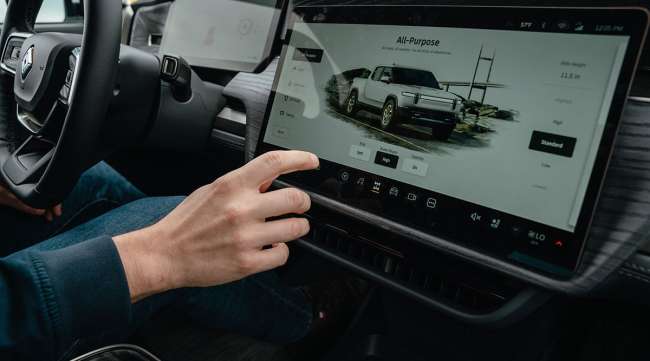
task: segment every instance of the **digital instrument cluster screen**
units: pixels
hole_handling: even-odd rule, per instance
[[[252,72],[268,57],[277,33],[280,16],[282,12],[282,0],[176,0],[172,5],[167,19],[160,49],[161,54],[179,55],[184,57],[191,65],[228,70]]]
[[[638,10],[520,9],[507,8],[457,8],[425,7],[318,7],[296,9],[276,80],[260,149],[297,149],[315,152],[322,160],[322,170],[286,178],[290,181],[355,206],[444,237],[496,252],[512,260],[554,273],[571,272],[577,264],[606,166],[647,20],[646,12]],[[482,244],[473,244],[480,239],[489,239]]]

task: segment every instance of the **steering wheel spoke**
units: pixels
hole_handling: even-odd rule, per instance
[[[23,51],[22,46],[25,40],[31,37],[34,33],[24,32],[15,32],[9,35],[3,47],[2,53],[2,57],[0,61],[0,67],[4,72],[6,74],[10,76],[15,76],[16,72],[21,66],[21,58]]]
[[[32,182],[40,177],[45,169],[47,164],[51,160],[55,150],[55,144],[42,138],[34,136],[30,136],[15,150],[2,166],[2,170],[5,176],[15,185],[21,185],[27,183]]]
[[[39,119],[39,117],[34,114],[24,110],[19,106],[17,106],[17,113],[16,115],[19,122],[29,133],[47,138],[57,138],[68,110],[68,101],[67,97],[59,96],[48,111],[43,119]]]

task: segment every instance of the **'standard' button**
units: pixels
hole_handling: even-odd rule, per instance
[[[569,137],[538,131],[533,131],[529,146],[529,149],[552,154],[567,157],[572,157],[575,147],[577,139]]]

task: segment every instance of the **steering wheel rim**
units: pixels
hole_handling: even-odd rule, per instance
[[[100,144],[102,130],[113,93],[119,59],[121,28],[121,0],[84,1],[84,26],[83,37],[56,33],[36,33],[34,29],[35,20],[43,0],[11,0],[8,6],[0,40],[4,46],[1,61],[5,63],[8,40],[17,34],[26,35],[20,55],[21,65],[16,67],[12,88],[9,79],[13,75],[5,70],[0,83],[1,92],[0,111],[0,174],[4,183],[17,197],[30,206],[43,208],[59,203],[72,189],[83,172],[105,156]],[[27,128],[28,139],[19,139],[12,130],[25,121],[18,123],[21,106],[37,114],[47,115],[38,128]],[[59,96],[66,84],[60,85],[60,79],[69,79],[69,94],[65,97]],[[51,111],[47,111],[53,93],[55,102]],[[64,65],[66,61],[72,71],[71,80]],[[18,112],[14,112],[9,108],[18,103]],[[70,57],[73,50],[76,56],[74,65]],[[24,75],[25,65],[31,61],[28,71]],[[58,106],[63,106],[63,112],[54,110]]]

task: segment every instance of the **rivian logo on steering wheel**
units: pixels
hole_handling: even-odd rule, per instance
[[[26,80],[25,79],[31,70],[33,65],[34,57],[34,46],[31,46],[24,55],[21,66],[21,76],[22,80]]]

